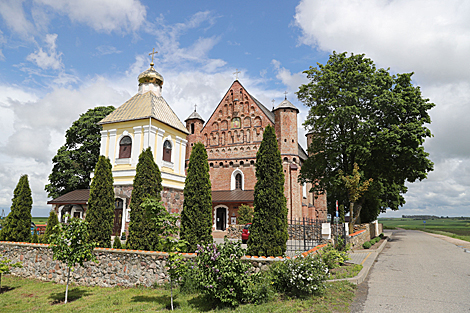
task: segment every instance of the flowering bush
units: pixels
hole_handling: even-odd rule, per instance
[[[198,246],[196,252],[197,254],[196,261],[198,269],[196,278],[198,282],[200,290],[212,300],[228,305],[235,306],[243,302],[248,302],[250,298],[250,291],[251,277],[249,274],[249,264],[241,261],[241,257],[245,254],[245,250],[241,248],[240,243],[234,243],[226,240],[224,244],[218,245],[214,243],[203,246]]]
[[[343,250],[343,251],[335,249],[332,245],[329,244],[329,245],[325,247],[321,250],[319,252],[324,263],[327,265],[328,269],[332,269],[338,267],[346,261],[350,259],[347,253],[347,249]],[[348,247],[349,250],[349,244],[347,247]]]
[[[270,271],[272,276],[274,287],[279,291],[295,297],[300,297],[315,294],[320,294],[324,289],[324,281],[326,280],[328,269],[321,259],[316,256],[305,256],[300,255],[293,259],[287,259],[272,265]]]

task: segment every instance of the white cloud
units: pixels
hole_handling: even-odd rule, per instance
[[[46,47],[47,51],[45,51],[41,48],[33,53],[27,56],[27,60],[32,62],[41,68],[45,70],[51,68],[49,69],[59,70],[63,68],[63,65],[61,59],[62,53],[56,51],[57,46],[56,45],[56,40],[58,36],[57,34],[47,34],[45,39]]]
[[[98,51],[100,55],[104,55],[115,54],[121,53],[122,51],[117,50],[117,48],[113,46],[105,45],[101,45],[96,48]]]
[[[0,14],[4,20],[7,26],[15,32],[19,34],[23,39],[33,40],[33,34],[36,33],[34,25],[26,18],[25,13],[23,9],[23,0],[4,0],[0,2]]]
[[[271,64],[272,63],[277,74],[276,73],[276,78],[280,80],[282,83],[288,87],[290,93],[296,92],[301,85],[304,84],[308,83],[308,80],[305,74],[302,73],[302,72],[291,74],[290,70],[287,69],[281,66],[281,62],[277,60],[272,60]]]
[[[437,105],[430,112],[432,122],[429,126],[434,136],[426,141],[425,147],[435,165],[435,171],[428,174],[428,179],[408,185],[409,190],[405,197],[407,204],[400,211],[386,215],[416,214],[457,215],[469,209],[470,199],[468,189],[470,178],[470,140],[467,135],[470,131],[470,127],[466,117],[470,115],[470,63],[467,58],[470,53],[470,20],[467,15],[470,10],[470,2],[460,1],[440,1],[434,0],[356,1],[338,0],[328,1],[302,0],[296,9],[295,23],[302,31],[301,43],[326,51],[364,53],[380,67],[391,68],[391,72],[415,72],[414,79],[421,87],[423,96]]]
[[[84,23],[97,31],[110,32],[114,31],[121,32],[132,32],[136,31],[144,24],[146,16],[146,8],[137,0],[83,0],[79,1],[73,0],[35,0],[35,2],[41,4],[49,6],[60,13],[68,16],[72,22]]]

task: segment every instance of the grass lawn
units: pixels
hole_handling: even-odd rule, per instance
[[[393,229],[398,228],[422,230],[425,231],[444,235],[463,240],[470,241],[470,219],[444,218],[446,219],[427,219],[425,224],[422,220],[407,218],[379,218],[379,222],[384,224],[384,229]]]
[[[357,264],[345,263],[344,265],[338,268],[332,269],[329,273],[330,275],[328,279],[338,279],[351,278],[357,276],[362,269],[364,265]]]
[[[2,278],[2,286],[7,290],[0,294],[0,300],[1,312],[128,312],[145,312],[167,310],[170,305],[170,288],[159,287],[155,289],[149,288],[109,288],[74,286],[69,286],[69,303],[63,304],[65,286],[49,282],[44,282],[7,275]],[[203,296],[196,294],[183,294],[175,291],[175,303],[177,312],[300,312],[349,312],[349,304],[353,301],[355,294],[355,285],[343,281],[332,283],[327,283],[327,289],[323,296],[301,299],[284,299],[280,296],[274,301],[258,305],[247,304],[234,308],[213,308],[211,304],[206,301]]]
[[[32,220],[35,224],[46,224],[46,223],[48,219],[48,217],[33,217]]]

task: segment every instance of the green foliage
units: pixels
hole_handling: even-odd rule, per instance
[[[382,233],[378,236],[383,239],[384,238],[384,234]]]
[[[194,252],[198,244],[209,243],[213,242],[212,233],[212,201],[211,184],[209,172],[209,166],[207,160],[207,153],[203,144],[199,142],[193,146],[187,171],[187,176],[185,181],[183,209],[181,216],[181,230],[180,237],[188,242],[187,252]]]
[[[328,269],[319,257],[310,255],[306,256],[300,255],[297,258],[287,259],[281,262],[277,262],[270,267],[270,271],[272,276],[274,286],[278,291],[294,297],[303,297],[314,294],[321,294],[325,288],[324,283],[327,277]]]
[[[286,243],[288,238],[287,225],[287,212],[286,199],[284,195],[284,175],[282,166],[282,162],[277,142],[274,128],[268,125],[265,129],[260,147],[257,153],[256,168],[256,175],[257,181],[255,185],[254,196],[254,212],[253,223],[250,229],[250,234],[248,242],[248,253],[251,255],[264,256],[279,256],[284,254],[286,250]]]
[[[339,217],[339,222],[340,224],[344,224],[345,222],[345,209],[343,204],[342,204],[340,205],[339,206],[339,211],[338,209]]]
[[[302,85],[297,93],[298,97],[310,110],[304,125],[313,131],[312,144],[308,149],[310,156],[301,168],[301,182],[317,182],[313,188],[319,192],[327,191],[329,207],[333,207],[336,199],[346,206],[348,202],[348,194],[339,176],[339,172],[352,173],[355,162],[361,169],[364,177],[373,179],[369,189],[357,203],[363,207],[364,217],[373,217],[386,208],[397,210],[405,203],[403,195],[408,191],[405,183],[425,179],[428,172],[433,171],[433,165],[423,147],[424,140],[432,134],[425,125],[431,122],[428,112],[434,105],[427,99],[423,99],[419,87],[413,85],[411,79],[412,73],[391,75],[388,70],[376,68],[372,60],[365,58],[363,54],[349,56],[345,53],[338,54],[334,52],[325,65],[319,64],[316,68],[312,67],[305,72],[310,80],[308,84]]]
[[[100,155],[95,168],[93,180],[91,184],[89,201],[85,219],[88,223],[89,227],[89,242],[95,242],[98,247],[109,248],[111,247],[111,238],[114,221],[114,196],[115,196],[113,187],[112,166],[108,158]]]
[[[76,264],[83,266],[84,261],[96,261],[96,257],[93,253],[93,250],[96,244],[92,242],[86,242],[89,237],[88,228],[88,222],[77,218],[70,218],[66,224],[59,224],[54,227],[58,229],[51,236],[51,244],[50,246],[53,252],[53,259],[65,263],[68,269],[67,274],[67,278],[65,298],[65,303],[67,303],[68,288],[70,275],[70,271]]]
[[[120,240],[119,236],[117,236],[114,238],[113,247],[115,249],[123,249],[122,246],[122,244]]]
[[[59,229],[54,227],[59,224],[58,217],[55,211],[53,210],[51,210],[47,222],[46,230],[45,230],[43,242],[46,243],[50,243],[50,238],[53,233]]]
[[[5,258],[5,259],[0,260],[0,294],[1,292],[1,283],[2,275],[11,273],[10,272],[11,268],[19,268],[23,267],[21,262],[14,263],[12,264],[10,259]],[[1,255],[0,255],[1,258],[3,256]]]
[[[39,238],[37,231],[34,231],[34,233],[31,238],[31,243],[40,243]]]
[[[364,245],[362,245],[364,249],[368,249],[372,246],[370,242],[368,241],[364,243],[362,244]]]
[[[254,211],[253,207],[243,204],[238,208],[238,224],[242,224],[242,225],[250,223],[252,223]]]
[[[331,244],[330,244],[325,247],[319,251],[320,256],[322,260],[328,268],[329,269],[331,269],[336,268],[340,266],[346,261],[350,259],[348,256],[347,250],[343,250],[343,251],[335,249]]]
[[[147,198],[161,199],[162,183],[161,174],[159,169],[153,158],[153,153],[149,147],[140,154],[133,183],[133,187],[130,206],[131,212],[130,212],[129,235],[126,243],[127,249],[142,250],[153,250],[158,248],[158,234],[156,234],[156,228],[154,223],[149,223],[150,216],[141,206],[142,202]]]
[[[0,240],[19,242],[29,242],[31,237],[31,210],[33,201],[27,175],[21,176],[13,194],[11,211],[3,222],[2,229],[0,232]]]
[[[45,187],[49,197],[56,198],[69,192],[78,189],[88,189],[91,181],[90,175],[93,171],[98,160],[100,148],[100,141],[101,137],[100,132],[103,128],[97,123],[102,119],[116,109],[111,105],[106,107],[97,107],[93,109],[89,109],[86,113],[80,115],[79,119],[73,122],[72,126],[66,131],[66,142],[58,151],[53,160],[53,168],[49,178],[49,183]]]
[[[241,257],[245,255],[245,250],[241,248],[240,242],[235,243],[225,240],[224,244],[218,245],[214,243],[203,246],[198,246],[196,251],[197,255],[196,259],[197,265],[197,275],[196,279],[199,285],[199,289],[207,296],[209,300],[214,302],[232,306],[236,306],[241,303],[249,301],[249,286],[251,283],[251,275],[249,275],[249,263],[241,261]]]

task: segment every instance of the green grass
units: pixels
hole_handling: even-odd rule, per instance
[[[361,270],[362,270],[363,266],[359,264],[350,264],[346,266],[341,266],[341,267],[330,270],[330,277],[327,279],[338,279],[351,278],[357,276]]]
[[[418,220],[407,218],[379,218],[379,222],[384,225],[384,229],[394,229],[398,228],[420,230],[440,234],[467,241],[470,241],[470,219],[444,218],[446,219],[427,219],[425,224],[422,220]]]
[[[167,310],[170,304],[170,289],[161,287],[155,289],[149,288],[109,288],[74,286],[69,286],[69,303],[63,304],[65,286],[49,282],[43,282],[35,280],[11,276],[2,277],[2,284],[8,290],[0,295],[1,312],[140,312],[145,312]],[[349,306],[355,295],[355,285],[343,281],[326,284],[327,288],[323,296],[304,299],[284,299],[281,295],[274,301],[259,305],[248,304],[233,308],[215,308],[200,295],[175,292],[175,300],[176,312],[303,312],[349,312]]]
[[[48,218],[49,217],[33,217],[32,220],[35,224],[45,224],[47,222]]]

